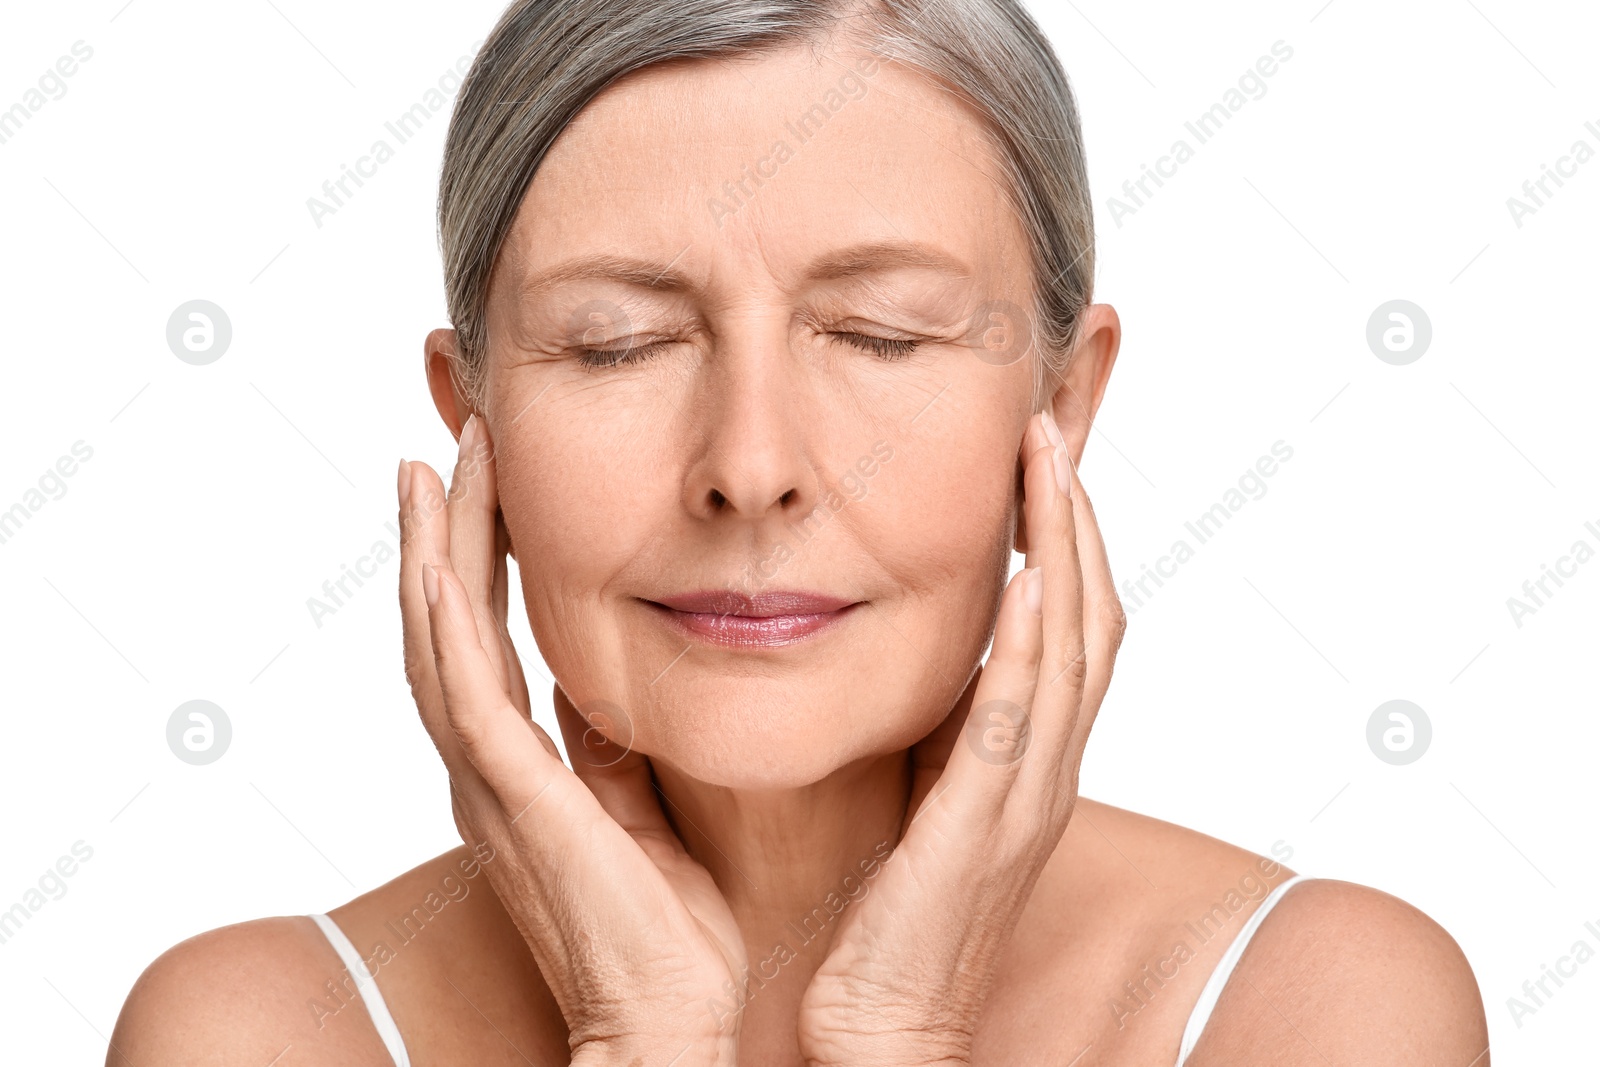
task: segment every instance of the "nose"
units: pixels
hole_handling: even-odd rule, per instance
[[[721,339],[714,354],[701,365],[706,378],[698,391],[701,402],[688,415],[699,440],[685,483],[686,506],[695,517],[737,516],[748,520],[805,515],[819,500],[818,478],[809,447],[810,427],[815,426],[803,376],[781,330],[761,331],[747,329]]]

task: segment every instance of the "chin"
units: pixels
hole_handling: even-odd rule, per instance
[[[725,677],[681,678],[675,687],[655,695],[647,722],[640,722],[636,750],[695,780],[730,789],[757,791],[804,788],[856,762],[905,750],[932,731],[947,713],[952,702],[926,707],[908,699],[886,700],[883,693],[929,693],[928,682],[910,669],[904,684],[889,684],[879,672],[876,684],[863,685],[843,677],[828,683],[805,679],[801,690],[791,681]]]

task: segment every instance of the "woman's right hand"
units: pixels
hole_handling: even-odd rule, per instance
[[[734,982],[744,971],[747,955],[734,918],[708,872],[689,855],[664,816],[646,757],[607,740],[580,716],[558,685],[553,697],[575,771],[567,769],[550,737],[531,720],[526,686],[506,629],[508,541],[499,514],[492,448],[481,419],[473,415],[462,429],[460,453],[448,497],[437,474],[422,462],[400,464],[401,534],[400,598],[404,623],[406,673],[422,718],[449,771],[456,825],[468,846],[491,845],[494,857],[485,865],[492,887],[526,941],[566,1020],[574,1064],[734,1064],[739,1024]]]

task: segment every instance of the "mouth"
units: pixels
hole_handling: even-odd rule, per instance
[[[708,590],[643,601],[683,634],[722,647],[755,648],[787,645],[809,638],[836,626],[864,602],[800,591],[771,591],[750,596],[732,590]]]

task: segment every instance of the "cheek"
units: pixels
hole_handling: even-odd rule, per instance
[[[496,447],[496,475],[500,506],[513,541],[520,546],[523,566],[537,563],[550,579],[581,586],[607,570],[607,561],[619,555],[625,558],[646,504],[639,496],[643,487],[637,464],[617,461],[617,447],[608,444],[605,432],[571,434],[556,422],[547,425],[524,418]]]
[[[581,644],[609,646],[599,614],[607,584],[649,540],[637,478],[601,446],[602,435],[567,437],[525,419],[496,448],[496,471],[500,506],[511,541],[517,548],[518,569],[531,627],[545,659],[553,671],[577,686],[585,669],[574,650]],[[568,667],[581,673],[567,676]]]
[[[981,439],[965,434],[963,439],[924,443],[901,450],[883,472],[894,483],[884,487],[874,540],[903,566],[902,580],[908,589],[944,599],[954,596],[968,597],[994,579],[994,568],[1008,562],[1016,507],[1016,444],[1002,431]]]
[[[878,689],[904,694],[881,709],[883,736],[869,739],[861,729],[856,740],[882,752],[920,739],[945,716],[982,652],[996,619],[1014,538],[1016,447],[1005,427],[987,435],[960,434],[937,442],[918,442],[898,451],[871,485],[876,501],[864,508],[855,532],[887,575],[894,596],[882,604],[894,639],[848,667],[864,675],[899,683]]]
[[[915,621],[931,645],[941,647],[958,667],[968,666],[968,658],[978,656],[996,616],[1012,554],[1017,516],[1016,460],[1017,440],[1001,425],[992,434],[966,434],[927,454],[943,456],[938,463],[907,464],[905,493],[899,495],[897,523],[908,532],[906,563],[916,569],[903,580],[914,596],[907,606],[925,605],[924,618]]]

